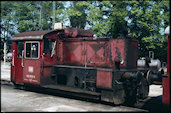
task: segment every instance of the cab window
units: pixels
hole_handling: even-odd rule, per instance
[[[22,54],[23,46],[24,42],[17,42],[17,56],[18,58],[22,58]]]
[[[43,53],[47,55],[48,54],[49,56],[52,52],[53,47],[55,42],[55,39],[49,39],[45,38],[44,41],[44,49]]]
[[[35,59],[39,58],[39,43],[37,42],[26,42],[25,48],[26,48],[25,52],[26,50],[25,54],[25,57],[31,59]]]

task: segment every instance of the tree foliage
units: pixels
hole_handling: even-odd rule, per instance
[[[70,7],[68,9],[67,7],[66,13],[69,17],[70,22],[72,27],[79,28],[83,28],[84,30],[86,23],[86,19],[87,15],[86,15],[85,11],[87,7],[84,6],[87,4],[84,4],[88,2],[82,2],[80,1],[76,2],[78,1],[73,1]]]
[[[10,40],[9,39],[14,33],[13,28],[14,30],[15,25],[13,19],[13,14],[14,16],[13,11],[13,5],[14,7],[13,3],[9,2],[5,2],[7,1],[1,3],[1,38],[4,38],[4,41]]]
[[[140,45],[139,52],[140,56],[148,56],[148,51],[154,51],[156,55],[156,58],[161,58],[161,54],[158,54],[159,50],[161,52],[163,51],[163,55],[167,56],[166,55],[166,51],[164,51],[162,50],[166,50],[166,48],[165,44],[167,41],[167,37],[166,37],[160,32],[164,32],[164,29],[168,26],[170,22],[169,15],[169,1],[166,1],[161,0],[157,1],[131,1],[127,4],[129,5],[130,9],[128,12],[129,20],[130,18],[131,22],[129,25],[129,26],[131,30],[131,34],[136,37],[139,41]],[[161,59],[161,60],[166,61],[166,57],[165,59]]]

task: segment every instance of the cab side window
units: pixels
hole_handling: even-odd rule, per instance
[[[18,58],[22,58],[22,54],[23,46],[24,42],[17,42],[17,56]]]
[[[47,54],[50,55],[52,51],[55,41],[54,39],[49,39],[45,38],[44,41],[44,49],[43,53],[47,55]]]

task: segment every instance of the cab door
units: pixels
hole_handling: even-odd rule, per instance
[[[55,78],[54,78],[51,76],[52,74],[53,65],[56,64],[57,64],[57,51],[56,49],[58,44],[56,39],[54,39],[47,37],[49,38],[45,38],[43,41],[43,56],[42,61],[43,65],[42,68],[43,68],[41,79],[41,85],[52,84],[56,83],[55,82]]]
[[[24,51],[23,66],[23,82],[28,84],[32,84],[39,85],[40,83],[40,64],[41,66],[40,62],[41,64],[40,55],[40,42],[38,41],[26,41],[24,47]]]
[[[23,78],[23,55],[24,41],[15,41],[17,42],[13,42],[13,48],[12,55],[13,53],[12,58],[11,73],[11,81],[17,83],[22,83],[23,81],[22,82]]]

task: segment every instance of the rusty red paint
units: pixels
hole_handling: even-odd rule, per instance
[[[99,67],[104,67],[108,66],[108,62],[109,60],[107,54],[105,53],[109,51],[106,50],[106,46],[108,45],[105,45],[109,42],[103,41],[96,41],[98,42],[92,41],[87,41],[86,44],[86,48],[85,46],[86,50],[86,56],[85,54],[86,59],[86,62],[88,66],[95,66],[95,65]]]
[[[67,37],[73,38],[78,37],[93,37],[93,32],[91,30],[87,30],[75,28],[65,28],[64,31],[64,36]]]
[[[97,75],[96,86],[102,88],[112,88],[112,71],[101,70],[97,70]]]
[[[70,64],[77,65],[83,65],[84,63],[84,58],[82,57],[84,53],[83,52],[84,46],[83,48],[82,42],[66,42],[64,43],[63,44],[63,49],[64,47],[63,52],[64,52],[63,56],[64,54],[63,58],[64,56],[64,61],[62,61],[66,64],[72,65]]]
[[[115,68],[114,62],[116,61],[114,61],[116,57],[122,59],[124,63],[122,65],[121,63],[121,68],[125,68],[134,69],[136,68],[136,63],[138,56],[138,42],[133,40],[119,39],[110,39],[109,41],[103,40],[96,40],[90,39],[82,41],[83,40],[77,39],[79,40],[68,40],[63,42],[64,47],[63,52],[64,50],[64,64],[80,65],[87,66],[109,67]]]

